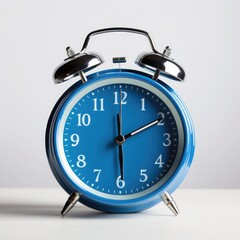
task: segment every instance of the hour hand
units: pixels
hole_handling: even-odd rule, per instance
[[[124,179],[123,166],[124,160],[123,151],[123,147],[122,145],[124,141],[124,137],[121,134],[121,121],[120,116],[121,115],[117,114],[117,119],[118,133],[118,137],[116,137],[115,141],[118,145],[119,153],[119,157],[120,173],[122,181]]]
[[[120,170],[121,180],[124,180],[124,176],[123,165],[124,160],[123,153],[123,148],[122,144],[120,145],[119,146],[119,156]]]

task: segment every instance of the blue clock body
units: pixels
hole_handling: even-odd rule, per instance
[[[80,202],[92,208],[108,212],[116,212],[120,213],[140,211],[151,207],[160,202],[162,193],[166,190],[171,193],[177,188],[186,175],[193,159],[194,149],[194,133],[191,119],[186,108],[176,92],[163,82],[152,80],[150,75],[138,71],[123,69],[111,69],[89,75],[87,83],[77,82],[64,93],[55,106],[49,119],[46,134],[46,149],[51,168],[59,184],[70,194],[75,191],[81,194]],[[123,135],[130,133],[155,120],[160,119],[158,123],[127,138],[122,146],[124,158],[123,167],[124,179],[121,175],[121,165],[119,161],[119,147],[115,140],[118,134],[117,116],[121,110]]]

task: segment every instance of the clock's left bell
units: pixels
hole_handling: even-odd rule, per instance
[[[64,62],[57,67],[53,74],[53,79],[55,83],[61,83],[70,79],[78,75],[80,75],[82,82],[86,82],[87,81],[86,77],[84,73],[96,67],[104,62],[102,58],[98,54],[94,53],[90,53],[82,52],[75,54],[75,52],[69,47],[66,48],[68,58],[64,60]]]

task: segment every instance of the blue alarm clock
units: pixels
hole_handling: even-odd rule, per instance
[[[148,33],[142,30],[129,28],[108,28],[94,31],[88,34],[80,52],[76,54],[69,46],[67,50],[68,57],[54,72],[54,83],[61,83],[75,76],[80,76],[80,80],[70,87],[61,97],[56,104],[50,116],[46,131],[46,150],[50,166],[55,177],[64,190],[70,195],[61,213],[65,215],[78,201],[89,207],[106,212],[119,213],[137,212],[151,207],[162,201],[177,215],[179,210],[171,194],[179,185],[186,175],[193,159],[194,149],[194,134],[192,121],[186,108],[177,93],[161,80],[161,76],[172,80],[183,81],[185,76],[184,70],[170,58],[171,49],[167,46],[163,53],[159,53],[155,48],[152,40]],[[136,60],[136,64],[141,67],[153,71],[153,76],[138,70],[117,68],[104,70],[87,75],[85,73],[103,63],[102,57],[95,53],[90,53],[86,51],[90,38],[95,35],[110,32],[124,32],[140,34],[148,38],[152,51],[140,55]],[[125,57],[114,57],[112,62],[120,64],[126,61]]]

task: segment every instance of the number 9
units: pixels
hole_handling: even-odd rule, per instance
[[[70,139],[72,142],[71,146],[74,147],[76,147],[77,146],[79,142],[79,138],[78,134],[72,134],[70,138]]]

